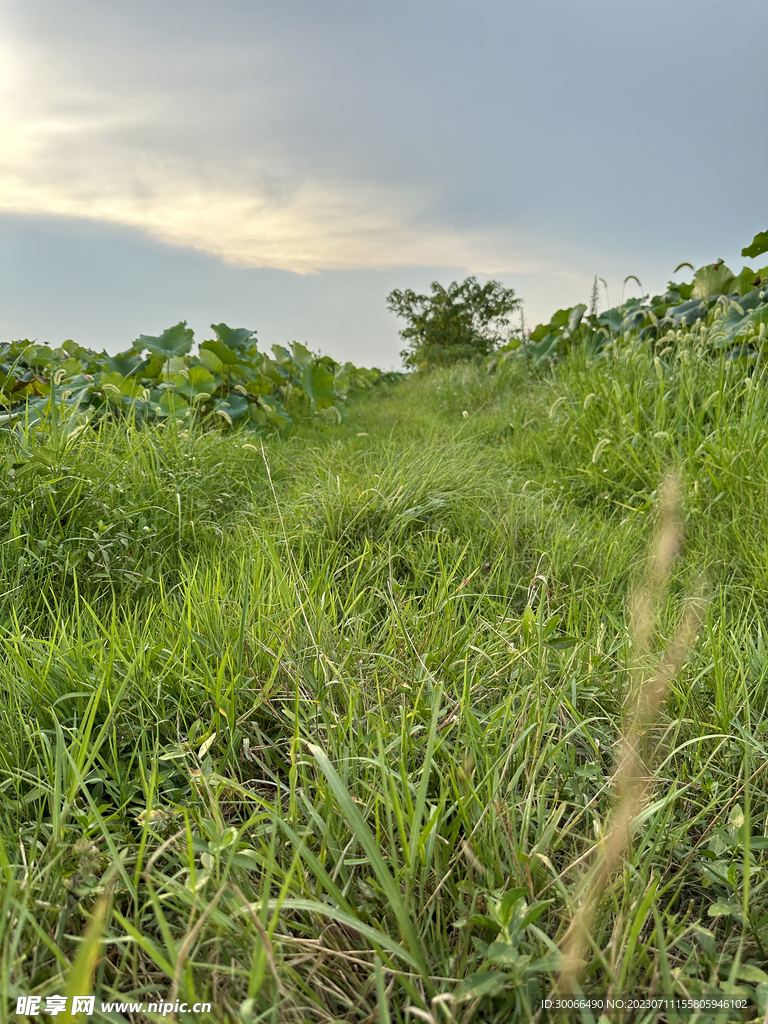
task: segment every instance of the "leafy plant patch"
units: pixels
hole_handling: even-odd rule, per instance
[[[129,417],[137,421],[207,419],[210,424],[231,426],[237,421],[249,422],[254,428],[281,428],[291,423],[294,416],[322,416],[340,420],[343,403],[351,392],[371,387],[380,380],[394,376],[375,369],[360,369],[350,362],[339,364],[329,356],[317,356],[295,341],[289,348],[273,345],[272,356],[258,350],[254,331],[214,323],[215,338],[203,342],[193,354],[194,332],[183,321],[155,336],[141,335],[127,351],[112,355],[92,351],[68,340],[59,349],[23,340],[0,345],[0,424],[7,425],[22,421],[31,426],[48,418],[53,404],[67,413],[70,427],[82,426],[96,416]]]

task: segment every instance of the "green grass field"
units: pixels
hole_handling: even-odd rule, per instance
[[[557,983],[562,939],[596,871],[616,796],[617,749],[641,688],[697,595],[706,595],[702,625],[641,743],[645,776],[631,842],[600,893],[579,977],[583,992],[624,997],[743,999],[749,1008],[732,1019],[762,1020],[768,1003],[768,664],[766,606],[768,559],[768,389],[763,369],[706,358],[700,331],[587,359],[577,352],[551,372],[509,359],[495,375],[469,365],[408,378],[357,398],[341,426],[302,426],[283,436],[108,424],[69,434],[63,422],[42,444],[18,431],[0,437],[0,573],[0,1011],[13,1019],[17,995],[66,993],[85,983],[98,996],[93,1020],[125,1020],[130,1014],[98,1010],[102,1001],[210,1001],[213,1009],[177,1019],[261,1022],[525,1022],[548,1019],[539,1007]],[[653,640],[641,651],[627,612],[631,595],[647,576],[656,541],[659,485],[670,468],[682,473],[684,547],[658,600]],[[609,1020],[677,1020],[674,1010],[611,1014]],[[707,1010],[681,1020],[726,1020],[728,1015]],[[600,1012],[579,1011],[556,1019],[596,1021]]]

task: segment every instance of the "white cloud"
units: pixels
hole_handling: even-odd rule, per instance
[[[507,230],[485,226],[453,226],[431,212],[441,188],[428,189],[415,182],[388,183],[354,168],[344,174],[337,165],[312,170],[312,151],[297,157],[276,130],[274,112],[239,135],[235,124],[245,111],[228,108],[226,97],[197,97],[184,91],[162,90],[143,74],[131,86],[110,87],[103,70],[93,83],[81,64],[55,56],[48,47],[21,41],[0,57],[5,72],[0,82],[0,211],[82,217],[138,228],[163,242],[196,248],[239,266],[273,267],[307,274],[318,270],[433,265],[465,266],[479,273],[500,273],[558,271],[515,245]]]

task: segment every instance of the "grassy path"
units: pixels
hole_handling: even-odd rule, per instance
[[[736,365],[705,362],[691,338],[666,353],[627,352],[590,364],[575,357],[552,377],[507,364],[500,376],[459,367],[366,395],[337,429],[304,428],[283,440],[159,430],[135,432],[110,427],[37,445],[18,437],[0,439],[0,573],[0,989],[11,1016],[17,995],[64,993],[94,908],[106,910],[95,968],[96,1020],[127,1020],[129,1012],[99,1011],[101,1001],[210,1001],[213,1009],[178,1019],[332,1022],[457,1021],[529,1022],[553,986],[557,953],[612,807],[616,745],[631,704],[633,648],[626,607],[652,547],[659,481],[671,465],[683,471],[685,549],[659,602],[657,628],[644,666],[659,656],[697,587],[709,595],[703,627],[643,744],[648,784],[628,859],[610,879],[596,915],[581,977],[585,991],[630,996],[737,995],[765,1008],[768,931],[765,578],[768,558],[766,392]]]

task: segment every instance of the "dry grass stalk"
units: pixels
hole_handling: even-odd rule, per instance
[[[585,892],[560,943],[564,964],[557,984],[561,991],[570,993],[576,989],[597,908],[611,878],[620,866],[631,843],[633,822],[639,812],[650,781],[642,753],[643,739],[651,725],[673,679],[682,666],[702,622],[703,602],[697,599],[689,603],[676,634],[653,672],[645,674],[642,663],[647,661],[661,597],[669,578],[672,565],[682,543],[682,531],[678,516],[681,488],[679,476],[669,474],[660,489],[660,519],[653,560],[646,583],[634,595],[631,611],[632,635],[636,661],[632,674],[633,680],[634,706],[619,745],[619,756],[614,779],[614,788],[617,799],[606,833],[597,847],[597,858],[585,882]]]

